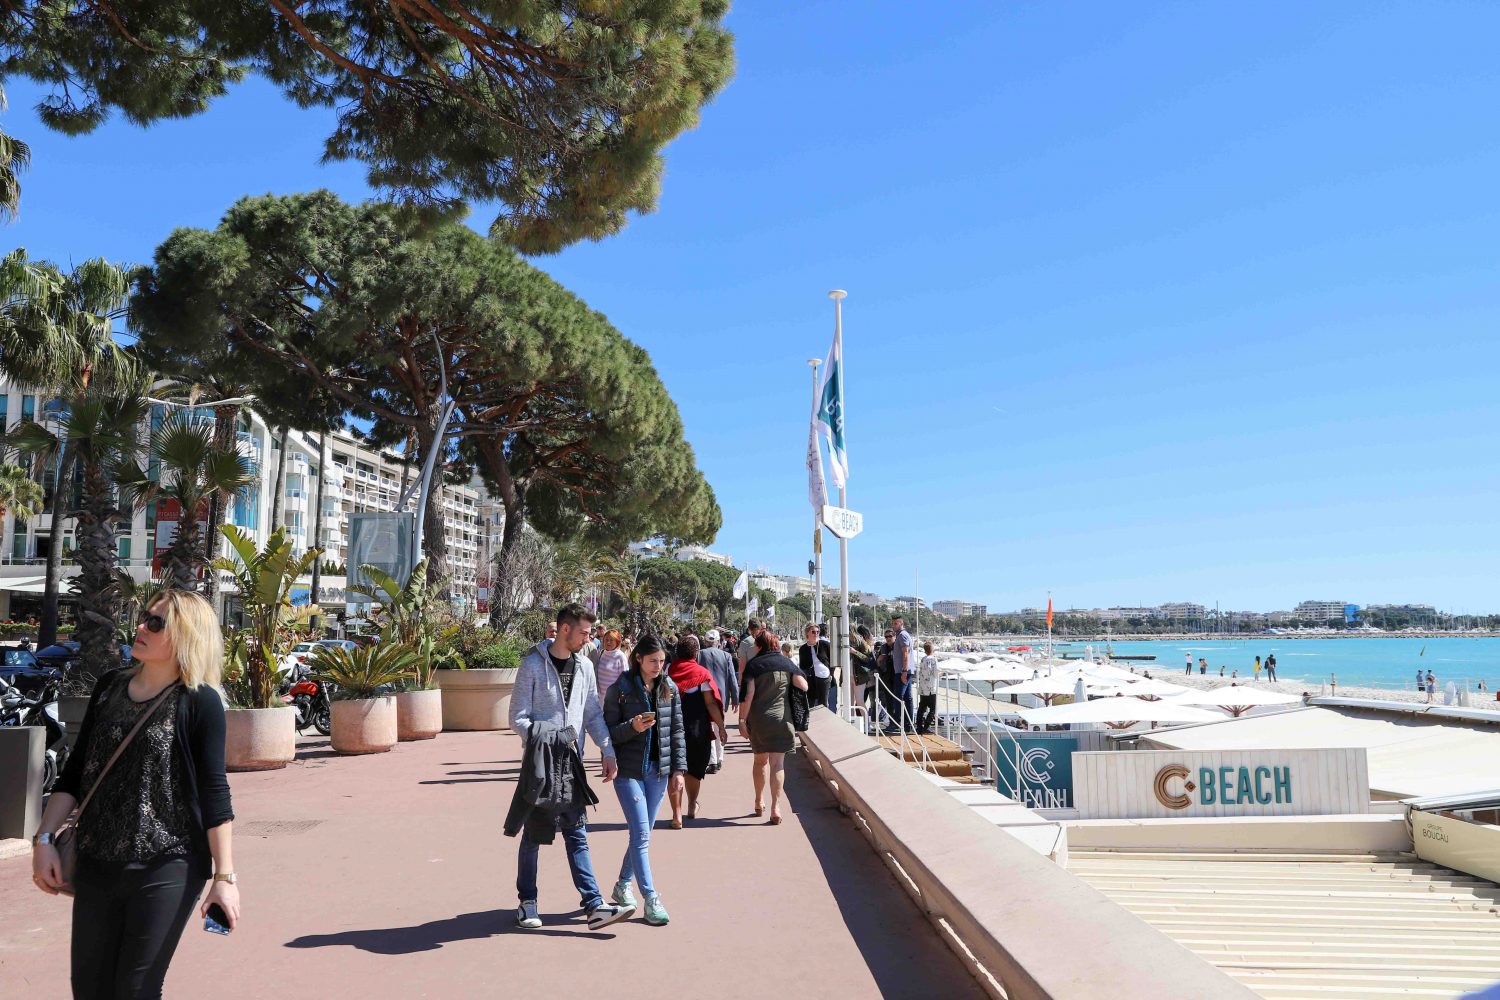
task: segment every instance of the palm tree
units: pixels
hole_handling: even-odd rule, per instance
[[[50,263],[30,261],[23,250],[16,250],[0,261],[0,372],[14,383],[53,391],[72,398],[91,389],[109,390],[119,385],[134,386],[139,378],[139,369],[113,339],[114,322],[123,316],[129,281],[127,270],[102,259],[88,260],[66,274]],[[61,573],[65,474],[73,467],[65,440],[52,467],[43,461],[33,464],[39,478],[56,469],[49,528],[50,547],[46,571],[39,641],[44,646],[56,641],[59,584]]]
[[[0,520],[8,514],[23,522],[40,513],[44,506],[44,492],[40,485],[31,479],[29,471],[24,467],[7,463],[0,465]]]
[[[210,561],[199,521],[210,496],[219,491],[231,495],[256,481],[248,466],[235,447],[216,448],[212,428],[187,422],[180,414],[174,414],[161,423],[150,448],[160,467],[159,478],[152,480],[137,462],[124,464],[119,474],[120,489],[138,509],[162,499],[176,502],[179,512],[176,535],[162,558],[164,577],[174,589],[197,590],[199,573]]]
[[[114,483],[123,464],[134,462],[139,446],[139,430],[149,414],[149,404],[141,393],[102,394],[96,391],[78,391],[66,400],[58,433],[32,421],[20,424],[4,441],[41,467],[55,463],[58,469],[57,493],[68,493],[65,487],[76,469],[81,481],[81,505],[65,514],[75,518],[79,574],[73,582],[78,601],[78,638],[83,672],[94,677],[119,664],[115,638],[122,592],[117,573],[117,523],[123,514]],[[60,510],[54,495],[54,511]]]
[[[30,148],[26,143],[0,131],[0,222],[7,222],[15,217],[19,209],[20,197],[19,175],[29,167],[31,156]],[[0,87],[0,112],[7,108],[4,91]]]

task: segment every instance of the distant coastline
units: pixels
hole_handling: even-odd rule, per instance
[[[1213,632],[1151,633],[1101,633],[1085,635],[1052,635],[1053,645],[1069,643],[1140,642],[1266,641],[1336,639],[1405,639],[1500,638],[1500,631],[1488,630],[1446,631],[1421,630],[1417,631],[1364,631],[1217,633]],[[953,641],[1001,641],[1029,645],[1046,644],[1047,635],[1024,634],[980,635],[958,635],[945,634],[933,637]]]

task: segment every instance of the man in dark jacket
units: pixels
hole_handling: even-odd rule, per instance
[[[711,629],[705,633],[705,640],[697,655],[697,661],[709,671],[718,686],[724,701],[725,711],[739,704],[739,691],[737,677],[737,669],[734,656],[720,646],[719,631]],[[709,773],[717,773],[723,761],[723,746],[716,737],[713,741]]]

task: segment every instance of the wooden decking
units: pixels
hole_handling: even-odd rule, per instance
[[[956,743],[941,736],[908,734],[905,738],[881,735],[877,737],[880,745],[893,755],[903,760],[910,766],[962,783],[981,783],[974,775],[967,755]]]

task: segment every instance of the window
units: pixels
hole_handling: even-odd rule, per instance
[[[128,563],[131,557],[131,546],[132,540],[129,536],[119,538],[118,543],[118,556],[121,561]]]
[[[27,549],[28,535],[23,531],[17,531],[13,539],[13,544],[12,559],[21,560],[26,558]]]
[[[34,395],[27,394],[22,397],[21,421],[35,421],[36,398]]]
[[[148,537],[146,544],[146,558],[148,562],[154,559],[155,555],[155,539]]]
[[[0,422],[8,425],[9,421],[8,410],[8,394],[4,393],[0,393]]]

